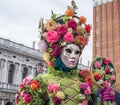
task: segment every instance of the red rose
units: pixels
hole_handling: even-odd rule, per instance
[[[54,105],[59,105],[61,103],[61,99],[55,96],[53,98],[52,96],[52,101],[56,104]]]
[[[77,25],[76,21],[74,20],[69,20],[68,23],[68,27],[74,29],[76,29]]]
[[[67,28],[65,24],[62,25],[57,28],[57,32],[58,34],[63,35],[67,33]]]
[[[108,67],[106,70],[106,74],[110,74],[110,69]]]
[[[89,84],[91,87],[93,83],[91,78],[92,77],[88,76],[86,77],[85,78],[85,82],[89,83]]]
[[[89,24],[87,25],[85,25],[86,32],[89,33],[90,33],[91,29],[91,25]]]
[[[57,45],[55,44],[50,47],[54,50],[50,53],[53,57],[57,57],[60,53],[60,47]]]
[[[95,80],[97,80],[97,81],[101,79],[101,75],[99,73],[95,72],[94,75]]]

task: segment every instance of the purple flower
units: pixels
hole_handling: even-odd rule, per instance
[[[47,51],[48,45],[47,44],[44,40],[41,40],[40,42],[39,40],[38,47],[41,52],[43,52]]]
[[[68,27],[74,29],[76,29],[77,25],[76,21],[74,20],[69,20],[68,23]]]
[[[55,104],[56,105],[60,104],[61,103],[61,99],[55,96],[54,97],[53,95],[52,100]]]
[[[65,24],[62,25],[57,28],[57,32],[58,34],[63,35],[67,33],[67,28]]]
[[[51,54],[53,57],[57,57],[60,53],[60,47],[56,44],[55,44],[50,47],[54,50],[51,52]]]

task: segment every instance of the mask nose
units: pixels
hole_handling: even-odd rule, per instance
[[[71,54],[71,58],[74,59],[76,58],[76,55],[73,51]]]

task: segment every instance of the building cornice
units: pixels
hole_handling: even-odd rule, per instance
[[[113,0],[93,0],[93,7],[95,7],[99,5],[106,4],[108,2],[113,2]]]
[[[38,50],[25,46],[22,44],[17,43],[12,41],[8,39],[5,39],[0,37],[0,48],[8,50],[14,52],[19,53],[23,55],[30,56],[34,58],[39,58],[40,59],[41,58],[42,60],[42,55]]]

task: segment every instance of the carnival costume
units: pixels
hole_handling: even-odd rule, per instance
[[[78,17],[76,12],[75,11],[77,8],[76,3],[73,1],[71,2],[72,6],[68,6],[67,10],[64,15],[57,16],[57,14],[53,13],[53,10],[52,13],[51,19],[44,23],[43,19],[41,18],[39,23],[40,39],[40,44],[39,42],[40,49],[43,53],[43,57],[44,59],[48,64],[48,71],[49,72],[44,75],[39,74],[38,76],[33,78],[29,77],[26,77],[20,85],[20,89],[17,95],[16,96],[16,104],[21,105],[94,105],[95,101],[93,97],[95,92],[93,92],[95,87],[95,85],[91,78],[90,71],[88,70],[79,70],[78,71],[77,66],[79,59],[79,58],[84,48],[87,44],[90,36],[91,26],[91,25],[86,23],[86,18],[83,16]],[[94,68],[96,72],[100,70],[95,69],[96,65]],[[91,73],[95,73],[93,70]],[[96,69],[101,69],[100,67]]]

